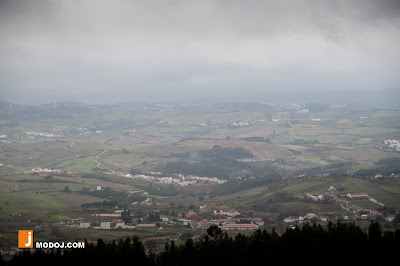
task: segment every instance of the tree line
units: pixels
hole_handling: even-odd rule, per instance
[[[233,237],[224,232],[217,226],[212,226],[208,229],[205,238],[195,241],[189,238],[182,244],[177,246],[174,241],[166,242],[162,252],[146,254],[144,245],[136,236],[115,242],[106,243],[99,238],[97,244],[85,242],[85,249],[79,249],[48,251],[37,249],[33,252],[27,250],[16,254],[10,261],[6,262],[0,259],[2,265],[57,265],[61,264],[70,265],[78,263],[84,265],[116,265],[120,263],[136,265],[254,265],[283,265],[308,263],[327,265],[387,265],[395,260],[400,244],[400,230],[382,232],[379,223],[371,221],[368,230],[364,230],[352,223],[343,223],[339,221],[335,223],[329,222],[325,227],[315,224],[306,224],[301,227],[289,228],[281,234],[276,233],[274,229],[270,232],[260,229],[248,236],[240,233]]]

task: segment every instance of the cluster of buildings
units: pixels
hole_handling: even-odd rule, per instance
[[[222,184],[226,182],[226,180],[220,179],[216,177],[201,177],[193,175],[189,175],[185,176],[181,174],[177,175],[177,177],[176,178],[172,177],[159,177],[145,174],[141,174],[133,175],[129,174],[115,173],[118,175],[129,178],[141,179],[149,181],[152,181],[165,184],[171,184],[183,186],[196,185],[207,184],[211,183],[212,184]]]
[[[7,142],[8,137],[6,137],[8,136],[4,134],[0,134],[0,142]]]
[[[227,219],[232,219],[232,218],[240,215],[240,213],[238,210],[231,208],[211,208],[206,205],[202,205],[201,207],[200,205],[200,211],[204,213],[209,213],[214,215],[215,216],[225,216],[229,218]],[[196,218],[197,217],[197,213],[195,211],[191,210],[189,210],[188,213],[178,213],[178,217]]]
[[[308,193],[306,193],[305,196],[305,198],[312,199],[314,201],[323,201],[328,195],[327,196],[325,192],[325,194],[315,195]]]
[[[367,193],[361,192],[363,193],[352,193],[342,194],[338,195],[338,198],[342,199],[351,200],[373,200]],[[322,201],[329,198],[334,199],[335,199],[334,194],[326,193],[320,194],[316,194],[306,193],[305,196],[305,198],[311,199],[314,201]],[[380,204],[376,202],[379,206]]]
[[[222,215],[226,216],[231,217],[239,216],[240,214],[240,212],[235,209],[231,208],[219,208],[221,209],[217,209],[213,210],[214,215]]]
[[[184,226],[188,226],[194,229],[207,229],[213,225],[219,226],[222,230],[256,230],[260,228],[260,226],[264,225],[264,221],[260,218],[234,218],[241,215],[238,210],[231,208],[210,208],[205,205],[200,207],[201,212],[208,212],[213,214],[217,218],[208,220],[206,219],[197,220],[197,214],[193,210],[189,210],[188,214],[178,214],[178,217],[185,217],[176,221]]]
[[[383,216],[382,215],[379,211],[368,209],[363,208],[359,206],[353,204],[349,202],[345,203],[341,203],[340,206],[342,209],[346,210],[349,214],[342,217],[343,219],[348,220],[367,219],[374,219],[379,216]]]
[[[386,139],[388,140],[384,140],[384,143],[390,147],[396,149],[396,151],[400,151],[400,141],[396,139]]]
[[[98,134],[102,134],[102,131],[100,130],[96,130],[90,129],[90,130],[87,128],[82,128],[80,127],[75,130],[79,131],[79,135],[82,136],[82,135],[95,134],[93,133]]]
[[[71,227],[84,228],[101,229],[105,230],[116,229],[120,228],[123,229],[134,229],[137,227],[136,226],[124,224],[126,223],[121,219],[117,219],[110,221],[103,222],[95,221],[85,221],[81,218],[76,218],[76,219],[61,221],[53,225],[57,225]]]
[[[175,106],[174,105],[160,104],[154,104],[150,106],[146,106],[145,109],[148,109],[161,112],[167,112],[175,110]]]
[[[57,134],[50,133],[34,132],[24,132],[28,137],[29,138],[35,139],[36,137],[45,138],[61,138],[64,136]]]
[[[301,109],[295,112],[297,114],[305,114],[309,113],[309,109]]]
[[[306,199],[310,199],[317,202],[327,200],[334,203],[339,205],[339,207],[349,213],[341,217],[332,217],[332,220],[342,219],[347,220],[370,219],[374,219],[380,216],[387,220],[392,218],[388,217],[382,217],[382,213],[378,211],[370,209],[366,209],[359,206],[352,204],[356,201],[363,200],[367,200],[372,202],[380,206],[385,206],[385,204],[379,202],[371,197],[366,193],[363,192],[359,193],[355,193],[337,194],[336,189],[332,186],[327,190],[330,190],[330,193],[319,194],[321,195],[316,194],[306,193],[305,196]],[[320,216],[310,213],[306,215],[297,217],[291,216],[284,218],[282,222],[289,223],[293,223],[300,224],[307,221],[311,219],[323,221],[327,221],[328,217],[324,215]]]
[[[170,221],[169,224],[178,224],[183,226],[187,226],[193,229],[208,229],[210,226],[215,225],[219,227],[223,230],[256,230],[260,228],[260,226],[264,225],[264,221],[260,218],[220,218],[216,219],[205,220],[207,219],[200,220],[179,219],[175,222]],[[246,223],[242,222],[246,220]]]
[[[303,216],[289,216],[284,218],[283,221],[284,222],[287,224],[295,224],[293,223],[299,224],[310,221],[311,220],[328,221],[328,217],[324,215],[317,216],[319,215],[313,213],[309,213]]]
[[[158,216],[157,221],[149,219],[149,222],[145,222],[144,218],[131,219],[133,224],[126,224],[123,219],[124,210],[117,210],[113,213],[96,214],[92,214],[93,217],[108,217],[113,220],[104,222],[94,221],[85,221],[81,218],[61,221],[55,224],[57,226],[62,226],[82,228],[87,228],[108,230],[115,229],[129,229],[152,228],[158,227],[159,230],[164,229],[160,226],[180,226],[189,227],[193,229],[207,229],[214,224],[224,230],[256,230],[265,224],[261,218],[237,218],[240,214],[240,212],[234,209],[213,209],[211,208],[207,211],[214,214],[214,219],[199,219],[196,211],[190,210],[186,213],[179,213],[177,218],[171,219],[167,217]],[[206,211],[206,206],[202,206],[202,211]],[[152,212],[155,213],[159,213],[159,209]]]
[[[370,198],[367,193],[349,193],[347,194],[342,194],[338,196],[341,198],[346,198],[350,200],[369,200]]]
[[[149,205],[153,205],[152,199],[150,198],[146,198],[146,199],[140,202],[140,203],[136,201],[132,202],[131,205],[138,205],[136,204],[151,206]]]
[[[181,174],[179,174],[178,177],[184,178],[192,181],[196,181],[196,183],[209,183],[218,184],[222,184],[226,182],[228,181],[221,179],[216,178],[218,177],[201,177],[193,175],[187,175],[186,177]]]
[[[62,171],[59,169],[52,169],[36,167],[32,169],[24,172],[25,173],[59,173]]]
[[[230,124],[230,126],[237,127],[249,126],[251,124],[247,121],[242,121],[238,122],[234,122]]]
[[[86,135],[92,133],[98,134],[102,134],[102,131],[100,130],[90,130],[86,128],[78,128],[79,132],[80,131],[79,135]]]
[[[104,229],[119,229],[117,228],[126,229],[134,229],[137,227],[133,225],[128,225],[120,218],[130,216],[129,212],[125,210],[117,210],[113,213],[106,213],[92,214],[92,216],[97,217],[107,217],[114,218],[114,220],[110,221],[101,222],[97,221],[86,221],[81,218],[77,218],[69,220],[63,220],[57,223],[53,224],[53,226],[59,226],[74,227],[81,228]]]
[[[379,211],[368,209],[363,208],[352,203],[353,202],[359,200],[367,200],[381,206],[385,206],[385,204],[379,202],[371,197],[366,193],[349,193],[345,194],[340,194],[336,200],[341,208],[349,212],[349,215],[341,217],[346,220],[369,219],[374,219],[383,215]]]

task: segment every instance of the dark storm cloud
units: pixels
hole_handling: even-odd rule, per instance
[[[180,100],[212,97],[242,99],[256,94],[261,96],[256,99],[262,100],[273,94],[285,95],[302,93],[313,95],[323,92],[379,92],[386,88],[397,89],[399,84],[398,70],[400,66],[400,55],[398,51],[400,40],[400,1],[174,1],[0,1],[0,98],[6,99],[10,96],[20,102],[48,102],[55,96],[64,100],[107,102],[142,100]]]

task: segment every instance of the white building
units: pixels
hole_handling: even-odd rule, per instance
[[[218,211],[214,210],[214,214],[217,214],[229,216],[232,217],[241,215],[240,214],[240,212],[235,209],[221,209]]]
[[[315,201],[320,201],[324,200],[324,195],[320,194],[322,195],[314,195],[307,193],[306,192],[306,197],[310,198]]]
[[[367,193],[348,193],[347,196],[350,199],[368,199],[369,197]]]
[[[90,222],[81,222],[79,225],[80,228],[90,228]]]
[[[286,223],[292,223],[298,221],[299,219],[298,217],[290,216],[285,218],[282,220]]]
[[[112,229],[114,227],[114,223],[110,222],[101,222],[99,229]]]

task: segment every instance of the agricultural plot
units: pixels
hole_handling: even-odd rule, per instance
[[[29,211],[47,209],[45,210],[52,209],[60,209],[66,206],[53,200],[52,200],[48,194],[43,194],[23,192],[16,192],[12,193],[2,193],[0,196],[1,207],[4,209],[1,213],[21,212]]]
[[[155,210],[172,220],[178,218],[178,213],[185,214],[192,207],[198,214],[198,219],[209,218],[213,215],[199,210],[201,206],[224,208],[237,208],[244,217],[262,217],[269,226],[284,229],[281,224],[283,215],[303,215],[307,213],[333,213],[339,216],[347,213],[336,204],[314,202],[304,199],[305,193],[325,194],[330,186],[340,189],[340,193],[365,193],[390,207],[400,209],[400,183],[388,171],[382,179],[373,179],[376,173],[358,175],[365,179],[349,177],[361,170],[370,171],[382,166],[375,163],[384,158],[400,158],[400,153],[383,146],[383,139],[400,139],[400,112],[396,110],[382,110],[363,106],[332,108],[322,112],[298,112],[303,108],[246,103],[242,104],[224,104],[212,106],[174,106],[152,105],[136,107],[104,106],[67,106],[52,114],[47,107],[34,111],[41,115],[25,119],[26,114],[19,116],[19,124],[15,125],[0,117],[0,130],[11,137],[10,143],[0,142],[0,222],[2,235],[11,237],[18,226],[34,226],[40,222],[48,226],[60,221],[78,218],[93,220],[93,213],[113,213],[116,207],[130,209],[133,219],[145,218]],[[148,172],[163,171],[168,162],[180,162],[184,165],[200,163],[204,159],[200,152],[215,148],[242,148],[256,157],[274,159],[257,164],[252,162],[244,164],[234,161],[228,168],[228,180],[239,182],[237,187],[228,187],[215,193],[217,186],[209,184],[183,187],[105,174],[111,170],[117,173],[128,173],[132,168]],[[188,229],[183,227],[167,226],[163,229],[123,230],[101,230],[61,227],[57,236],[44,226],[37,234],[38,239],[95,240],[100,236],[106,241],[135,234],[142,238],[163,241],[170,236],[176,236]],[[27,131],[53,132],[64,136],[60,139],[31,139],[26,136]],[[59,168],[63,173],[20,174],[35,167]],[[377,209],[378,205],[369,201],[355,201],[360,207]],[[105,200],[112,201],[112,206],[80,206],[85,203],[100,203]],[[242,178],[261,183],[240,182],[237,178],[243,172]],[[98,217],[98,221],[112,221],[111,217]],[[57,182],[46,182],[45,178],[50,175]],[[101,186],[103,191],[96,191],[97,186]],[[11,216],[18,212],[23,216]],[[390,165],[381,165],[390,170]],[[238,165],[245,170],[235,169]],[[163,194],[166,190],[173,194]],[[66,186],[70,192],[64,192]]]
[[[80,157],[78,158],[74,158],[60,164],[54,166],[65,171],[70,172],[88,173],[93,172],[96,167],[95,161],[95,157]]]
[[[400,204],[400,195],[399,191],[392,189],[385,189],[388,187],[377,183],[372,183],[368,181],[360,179],[353,178],[349,178],[349,179],[340,185],[346,190],[343,192],[362,192],[366,193],[373,198],[383,203],[388,206],[399,208]],[[399,186],[394,186],[397,187]]]
[[[59,193],[61,194],[53,194],[49,195],[49,198],[56,202],[61,204],[69,208],[74,207],[80,207],[82,204],[96,202],[102,201],[102,199],[100,198],[87,195],[76,194],[74,193],[63,194]]]
[[[93,178],[89,178],[87,177],[83,178],[79,176],[75,176],[67,177],[61,176],[63,177],[57,177],[63,180],[75,182],[79,182],[81,187],[85,187],[89,189],[94,189],[98,186],[100,186],[104,189],[105,188],[111,188],[112,190],[119,191],[128,191],[137,190],[136,188],[131,185],[127,184],[131,181],[126,178],[122,178],[116,179],[119,181],[117,182],[113,181],[113,178],[110,176],[109,180],[105,180]],[[126,184],[121,182],[126,181]]]

